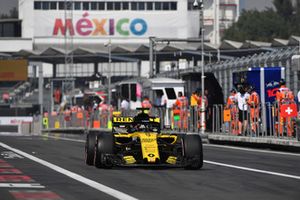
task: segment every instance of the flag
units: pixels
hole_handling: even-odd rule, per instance
[[[295,104],[288,104],[284,105],[281,105],[280,108],[280,116],[283,117],[297,117],[297,105]]]

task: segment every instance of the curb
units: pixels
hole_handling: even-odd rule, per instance
[[[253,137],[238,136],[218,135],[214,135],[210,134],[209,136],[208,134],[208,143],[232,145],[238,146],[242,146],[258,148],[267,148],[286,151],[300,152],[300,142],[295,139],[294,140],[288,139],[283,138],[279,139],[272,137],[257,138]]]

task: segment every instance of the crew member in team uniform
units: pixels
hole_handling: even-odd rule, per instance
[[[280,87],[277,92],[276,95],[276,101],[278,108],[277,113],[276,111],[277,116],[277,120],[276,124],[275,129],[277,133],[278,134],[282,136],[284,132],[284,126],[286,123],[287,130],[287,134],[289,137],[293,136],[294,132],[294,123],[291,117],[286,117],[280,116],[283,114],[280,114],[281,107],[285,105],[290,105],[295,104],[293,92],[287,87],[286,88],[286,83],[284,79],[281,79],[280,82]]]
[[[247,102],[250,110],[250,120],[251,132],[253,136],[257,134],[258,134],[259,120],[259,115],[260,117],[259,111],[260,113],[260,108],[259,104],[260,104],[259,94],[256,92],[254,87],[250,86],[249,85],[249,90],[250,96]]]
[[[178,92],[178,97],[176,101],[173,106],[174,121],[176,121],[178,122],[176,123],[179,129],[187,129],[187,125],[188,109],[187,110],[188,105],[188,101],[186,97],[184,96],[182,92]],[[176,118],[179,118],[179,121],[178,119],[176,120]],[[179,113],[179,117],[178,115]]]
[[[238,116],[238,110],[237,106],[236,93],[237,93],[235,89],[234,88],[229,92],[231,92],[230,95],[227,100],[226,109],[228,109],[230,110],[231,124],[230,123],[231,128],[231,132],[234,134],[238,134],[239,130],[239,128],[238,123],[239,125]]]

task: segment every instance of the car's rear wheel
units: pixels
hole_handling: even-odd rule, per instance
[[[96,142],[96,133],[91,132],[87,134],[85,146],[85,161],[87,165],[93,165],[94,163],[95,148]]]
[[[194,170],[202,168],[203,164],[203,152],[202,141],[200,135],[186,135],[183,139],[183,155],[186,161],[185,169]]]
[[[97,135],[97,141],[95,151],[94,165],[98,168],[112,168],[113,165],[111,157],[114,153],[114,139],[113,134],[109,133],[102,133]]]

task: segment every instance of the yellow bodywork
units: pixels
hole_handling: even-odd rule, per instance
[[[146,158],[149,163],[155,163],[156,159],[160,159],[158,147],[157,140],[157,133],[138,133],[141,142],[141,146],[143,158],[144,159]]]
[[[132,164],[136,163],[136,161],[134,157],[132,156],[124,156],[123,159],[125,160],[126,164]]]
[[[116,138],[139,138],[140,140],[143,159],[147,159],[148,164],[149,163],[155,163],[157,159],[159,160],[160,158],[157,140],[157,138],[169,138],[173,139],[172,144],[176,142],[178,136],[174,135],[167,135],[163,134],[163,135],[153,132],[134,132],[136,133],[124,134],[120,133],[115,135]],[[123,157],[127,164],[131,164],[136,162],[133,156],[125,156]],[[172,157],[170,156],[167,161],[168,163],[173,164],[176,162],[176,157]]]
[[[169,156],[167,160],[166,161],[167,163],[172,164],[176,164],[177,158],[178,157],[173,156]]]

